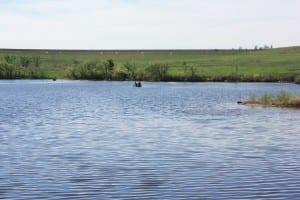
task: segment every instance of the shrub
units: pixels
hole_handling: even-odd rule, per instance
[[[104,69],[103,64],[100,64],[95,61],[88,61],[82,64],[74,65],[71,67],[70,67],[67,69],[69,76],[70,77],[74,79],[86,79],[99,80],[103,80],[104,76]]]
[[[136,66],[128,62],[127,61],[124,65],[124,68],[127,70],[128,78],[132,80],[136,80],[137,78]]]
[[[17,58],[13,55],[5,55],[4,58],[5,61],[10,64],[13,64],[16,59]]]
[[[107,61],[103,63],[104,71],[104,76],[106,80],[112,80],[112,75],[113,75],[112,73],[115,65],[113,60],[112,59],[108,59]]]
[[[20,59],[20,63],[22,67],[29,67],[31,60],[29,57],[25,56],[21,56]]]
[[[297,75],[299,76],[295,77],[294,81],[295,83],[300,84],[300,75]]]
[[[32,59],[34,65],[37,69],[40,65],[41,61],[41,57],[39,56],[33,56]]]
[[[0,78],[8,79],[12,79],[14,76],[14,74],[16,70],[15,66],[6,62],[2,62],[4,63],[0,63]]]
[[[114,68],[113,75],[113,80],[123,81],[128,79],[129,75],[128,76],[127,70],[124,66],[120,65],[121,66],[117,66]]]
[[[164,81],[166,78],[169,67],[169,65],[165,63],[156,63],[154,64],[149,65],[146,70],[148,77],[149,75],[149,79],[157,81]]]

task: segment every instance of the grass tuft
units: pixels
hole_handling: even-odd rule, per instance
[[[273,96],[267,93],[265,93],[259,98],[259,102],[263,105],[271,105],[273,101]]]
[[[280,91],[275,98],[275,100],[274,100],[277,104],[282,105],[286,105],[290,104],[292,98],[292,94],[289,93],[284,91]]]
[[[280,91],[277,95],[273,95],[266,93],[265,93],[258,97],[255,95],[251,95],[247,101],[241,103],[244,105],[259,105],[266,106],[285,107],[293,107],[300,108],[300,95],[294,95],[288,92],[282,91]]]

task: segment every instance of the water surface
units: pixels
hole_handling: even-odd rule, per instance
[[[300,93],[300,85],[277,83],[144,83],[142,88],[134,88],[132,82],[46,81],[0,81],[0,199],[177,199],[300,199],[300,110],[292,109],[250,107],[237,105],[236,101],[247,98],[250,94],[273,93],[283,90]]]

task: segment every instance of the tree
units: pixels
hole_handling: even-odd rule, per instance
[[[147,70],[150,79],[158,81],[162,81],[166,79],[167,74],[169,67],[169,65],[165,63],[158,63],[154,64],[151,64],[151,65],[147,67],[146,72]]]
[[[185,80],[191,81],[195,81],[196,79],[196,77],[197,67],[193,65],[188,65],[188,64],[184,62],[183,65],[184,63],[184,70],[185,76]]]
[[[123,66],[125,65],[116,65],[118,66],[114,67],[113,74],[113,79],[115,80],[122,81],[127,80],[129,76],[128,73],[127,69]]]
[[[4,63],[0,63],[0,78],[8,79],[12,79],[14,77],[15,67],[15,66],[6,62],[2,62]]]
[[[137,76],[136,71],[136,67],[132,64],[128,62],[127,61],[124,65],[124,66],[126,69],[130,79],[132,80],[136,80]]]
[[[25,56],[21,56],[20,58],[20,62],[21,66],[26,68],[27,67],[30,65],[31,59],[29,57]]]
[[[88,61],[86,62],[82,65],[79,67],[79,71],[81,78],[94,79],[95,75],[96,77],[95,70],[95,69],[97,65],[97,63],[93,61]]]
[[[41,60],[40,56],[33,56],[32,59],[34,66],[37,68],[40,66]]]
[[[13,55],[6,55],[5,54],[4,59],[8,64],[13,64],[16,59],[17,58]]]
[[[194,66],[190,66],[191,75],[191,79],[194,80],[196,76],[197,68]]]
[[[187,80],[188,76],[188,66],[186,61],[183,61],[182,65],[183,65],[184,70],[185,80]]]
[[[104,69],[105,79],[108,80],[112,80],[112,73],[114,68],[114,64],[115,65],[113,60],[112,59],[108,59],[104,64]]]
[[[103,63],[99,63],[96,61],[88,61],[81,64],[81,63],[76,65],[74,64],[67,69],[68,73],[68,76],[74,79],[86,79],[99,80],[103,80],[104,78],[104,65]]]

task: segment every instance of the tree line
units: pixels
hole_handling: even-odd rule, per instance
[[[18,57],[14,55],[5,55],[3,58],[5,63],[12,64],[18,66],[27,67],[31,66],[31,65],[37,68],[40,67],[41,61],[41,57],[39,56],[20,56]]]
[[[0,79],[15,79],[30,78],[35,79],[46,78],[45,73],[40,68],[41,60],[40,56],[31,56],[33,57],[25,56],[20,56],[18,57],[14,55],[5,55],[1,61],[0,59]]]
[[[123,64],[116,65],[113,59],[109,59],[101,62],[93,61],[89,61],[82,63],[76,62],[68,68],[67,72],[69,79],[77,79],[100,80],[114,80],[118,81],[131,80],[161,81],[171,81],[177,78],[169,74],[170,64],[161,62],[154,63],[150,63],[147,67],[139,67],[132,63],[127,62]],[[195,81],[200,79],[197,75],[197,69],[195,66],[191,66],[184,62],[184,77],[181,77],[182,81]]]
[[[167,63],[160,62],[148,64],[146,67],[140,67],[133,63],[126,62],[125,64],[119,63],[117,65],[113,59],[108,59],[104,61],[82,61],[80,62],[75,60],[65,71],[61,69],[66,78],[88,80],[114,80],[118,81],[131,80],[163,81],[171,81],[177,79],[178,77],[171,76],[169,73],[170,65]],[[34,78],[38,79],[49,78],[56,78],[54,77],[50,77],[45,70],[46,68],[41,67],[41,56],[25,56],[5,55],[1,61],[0,59],[0,79],[11,79]],[[182,81],[186,80],[189,81],[197,80],[196,67],[190,66],[185,62],[183,62],[184,70],[184,78],[181,77]]]
[[[171,66],[169,63],[161,62],[150,63],[145,66],[138,66],[137,64],[128,62],[122,63],[117,63],[112,59],[108,59],[104,61],[75,61],[66,68],[58,69],[61,76],[60,77],[78,80],[97,80],[120,81],[133,81],[137,80],[142,81],[174,81],[201,82],[205,81],[220,82],[278,82],[276,81],[300,82],[300,76],[297,74],[283,75],[279,76],[275,75],[263,75],[259,76],[255,75],[245,75],[239,72],[239,68],[238,64],[233,64],[233,68],[232,73],[221,75],[209,75],[200,74],[198,66],[185,62],[180,63],[181,68],[177,70],[173,68],[170,70]],[[0,79],[47,79],[58,78],[50,75],[51,68],[41,67],[41,58],[38,56],[18,56],[9,55],[0,60]]]

